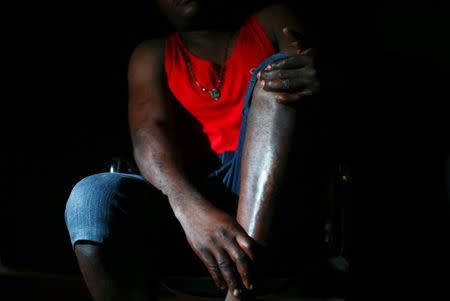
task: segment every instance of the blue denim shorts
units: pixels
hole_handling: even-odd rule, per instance
[[[120,227],[122,220],[129,218],[129,211],[133,209],[139,211],[152,210],[157,212],[156,206],[144,206],[140,207],[136,204],[156,202],[155,199],[164,199],[163,195],[158,191],[140,175],[120,173],[112,173],[107,172],[89,176],[78,182],[72,190],[68,199],[65,210],[65,220],[72,245],[79,241],[89,241],[97,243],[104,243],[110,240]],[[208,178],[221,180],[223,186],[235,195],[239,195],[240,172],[243,143],[245,138],[247,119],[254,87],[257,81],[257,73],[261,71],[272,62],[289,56],[289,54],[280,52],[264,60],[254,71],[245,94],[238,148],[235,152],[228,152],[218,156],[222,164],[220,168],[211,173]],[[159,213],[148,212],[147,216],[158,216]]]

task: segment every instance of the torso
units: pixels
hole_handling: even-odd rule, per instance
[[[251,71],[263,60],[275,52],[273,44],[255,16],[251,16],[244,24],[238,33],[231,51],[225,62],[225,71],[220,89],[220,100],[213,100],[210,94],[202,91],[201,87],[209,90],[214,88],[219,76],[217,64],[223,58],[224,50],[216,52],[220,54],[216,56],[203,52],[196,51],[194,46],[186,52],[191,65],[192,73],[189,71],[183,51],[183,47],[187,48],[184,41],[178,33],[171,36],[165,42],[165,70],[168,80],[169,89],[182,106],[199,122],[210,143],[210,148],[217,153],[222,153],[226,151],[234,151],[237,145],[241,120],[241,114],[244,95],[251,76]],[[197,81],[201,86],[194,84],[190,75],[194,74]]]

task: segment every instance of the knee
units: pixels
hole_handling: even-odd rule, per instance
[[[152,191],[147,183],[140,176],[117,173],[104,172],[86,177],[79,181],[73,188],[68,198],[65,209],[65,215],[66,221],[69,216],[91,216],[98,215],[102,216],[114,208],[122,208],[127,207],[128,200],[142,197]]]
[[[263,82],[261,80],[257,80],[253,89],[252,97],[251,101],[252,107],[256,107],[256,106],[267,109],[274,109],[278,107],[279,105],[276,100],[275,98],[275,94],[264,90]]]
[[[102,202],[98,200],[104,199],[111,189],[108,189],[107,186],[114,185],[114,179],[112,179],[112,173],[101,173],[86,177],[76,183],[71,192],[67,201],[65,209],[65,215],[67,220],[67,216],[73,215],[82,212],[88,212],[90,211],[89,207],[94,205],[94,203],[96,207],[101,206]]]
[[[279,103],[276,97],[277,93],[265,90],[261,81],[257,80],[254,87],[251,100],[251,106],[253,111],[258,111],[258,114],[263,114],[272,117],[277,117],[279,116],[283,118],[290,116],[294,117],[296,114],[297,106],[288,105]]]

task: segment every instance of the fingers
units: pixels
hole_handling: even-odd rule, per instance
[[[275,98],[278,103],[284,104],[293,103],[304,97],[313,95],[318,92],[319,88],[319,83],[318,81],[314,81],[308,85],[308,87],[300,91],[287,93],[285,92],[277,92]]]
[[[288,79],[301,77],[302,78],[314,79],[316,77],[316,73],[315,69],[308,66],[300,69],[282,69],[270,71],[264,71],[260,73],[259,78],[261,80],[269,81],[272,80]]]
[[[294,78],[292,79],[285,79],[275,80],[263,81],[263,89],[267,91],[276,92],[286,92],[284,93],[300,92],[310,87],[314,83],[311,83],[309,79],[301,78]]]
[[[227,284],[228,290],[232,292],[234,296],[239,298],[242,292],[239,281],[239,277],[236,271],[235,264],[225,250],[221,250],[216,254],[216,258],[217,264],[221,272],[223,278]]]
[[[314,68],[308,66],[301,69],[284,69],[268,71],[264,71],[259,74],[259,78],[262,82],[263,88],[268,91],[277,92],[298,92],[303,89],[311,86],[317,81],[316,76],[316,72]]]
[[[204,250],[200,251],[201,255],[200,258],[203,262],[211,276],[217,287],[223,290],[227,287],[224,279],[222,276],[222,274],[217,262],[213,255],[208,251],[207,250]]]
[[[226,238],[227,243],[223,245],[223,249],[217,249],[216,254],[212,255],[211,251],[201,251],[202,259],[217,286],[222,289],[224,289],[226,285],[231,293],[232,292],[235,297],[239,297],[243,292],[244,287],[248,290],[254,290],[253,268],[255,255],[254,252],[254,244],[251,238],[243,235],[239,235],[234,238]]]
[[[310,53],[311,50],[304,50],[305,54],[292,56],[288,58],[279,60],[266,67],[266,69],[258,73],[258,78],[262,83],[263,89],[270,92],[293,93],[291,96],[279,96],[280,100],[288,102],[297,99],[301,96],[305,96],[316,92],[318,87],[318,81],[316,71],[313,65],[313,59]]]
[[[313,63],[313,51],[310,47],[297,55],[293,55],[288,57],[288,58],[278,60],[268,65],[265,70],[269,71],[273,70],[282,69],[296,69],[301,68],[308,65],[312,65]]]
[[[229,255],[233,261],[239,274],[243,284],[247,289],[252,290],[254,287],[253,282],[252,267],[252,263],[250,258],[239,246],[237,242],[235,242],[234,245],[230,245],[230,248],[227,250]]]
[[[294,103],[298,101],[300,99],[306,96],[312,95],[314,93],[313,92],[309,90],[305,90],[305,91],[293,93],[278,93],[275,97],[275,98],[278,103],[285,104]]]

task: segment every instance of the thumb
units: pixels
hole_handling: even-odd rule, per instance
[[[283,31],[283,34],[286,39],[286,46],[290,49],[297,53],[297,54],[301,52],[302,50],[301,36],[300,32],[294,30],[288,27],[284,27],[282,31]]]

